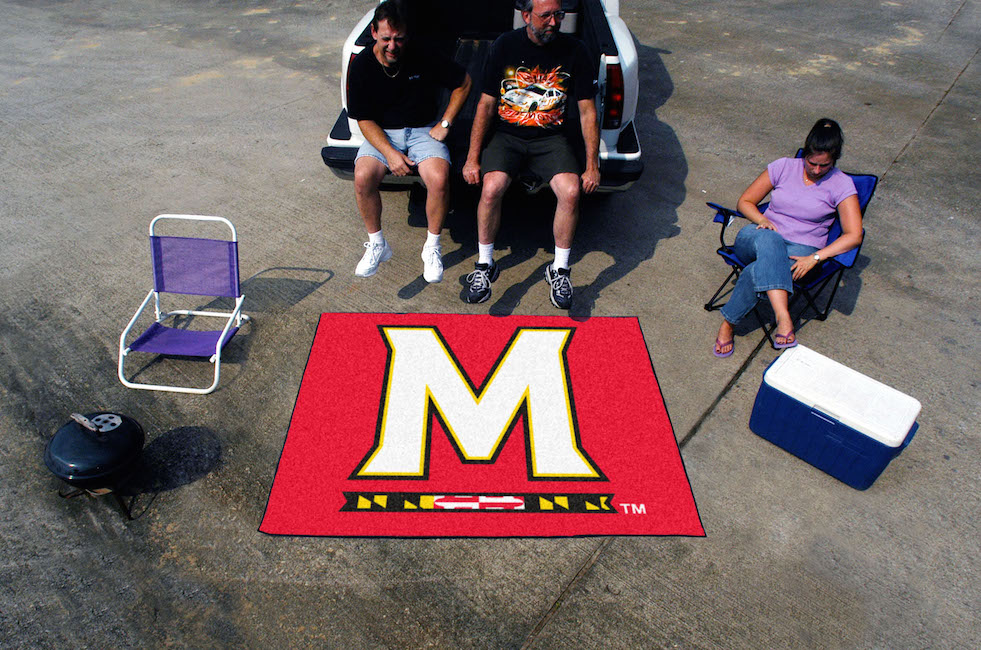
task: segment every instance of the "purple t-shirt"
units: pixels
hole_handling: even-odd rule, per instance
[[[775,226],[785,241],[823,248],[827,242],[828,232],[834,220],[834,213],[842,200],[857,193],[852,178],[835,167],[815,184],[806,187],[804,183],[804,163],[802,158],[781,158],[769,164],[767,170],[773,188],[769,205],[764,214]]]

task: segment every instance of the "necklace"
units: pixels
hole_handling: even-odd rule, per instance
[[[387,67],[383,65],[382,67],[383,71],[388,78],[393,79],[398,76],[401,70],[401,69],[400,65],[399,67],[394,74],[390,74],[388,71],[388,67]]]

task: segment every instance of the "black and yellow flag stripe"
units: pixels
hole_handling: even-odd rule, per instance
[[[348,512],[466,512],[495,513],[505,512],[522,513],[543,513],[614,514],[618,512],[612,504],[614,495],[609,493],[453,493],[385,492],[344,492],[345,502],[340,510]]]

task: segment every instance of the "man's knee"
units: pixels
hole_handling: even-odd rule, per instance
[[[433,193],[447,193],[449,186],[449,173],[450,167],[448,162],[442,158],[434,157],[423,161],[418,165],[419,174],[428,192]]]
[[[550,185],[558,200],[567,204],[578,202],[580,195],[580,181],[578,175],[570,173],[561,173],[553,177]]]
[[[387,168],[374,158],[368,157],[362,157],[357,160],[355,165],[354,182],[356,192],[361,193],[370,193],[377,190],[387,170]]]
[[[510,183],[510,178],[505,172],[497,171],[485,173],[482,180],[481,200],[482,202],[494,204],[500,202]]]

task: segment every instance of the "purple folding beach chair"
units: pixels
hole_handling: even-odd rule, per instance
[[[149,228],[154,285],[120,337],[118,375],[121,382],[129,388],[203,394],[211,393],[219,384],[221,351],[249,317],[241,313],[244,296],[240,292],[239,279],[237,233],[232,223],[225,218],[210,216],[164,214],[153,218]],[[136,383],[126,379],[124,373],[125,359],[132,351],[167,355],[208,358],[214,366],[214,379],[209,387],[202,388]],[[207,221],[224,223],[231,231],[231,240],[155,235],[155,226],[162,220]],[[172,294],[235,298],[235,308],[230,312],[180,309],[161,311],[161,297],[163,293]],[[220,318],[224,320],[223,329],[206,331],[167,326],[166,320],[176,316]],[[125,340],[152,299],[157,319],[127,347]]]

